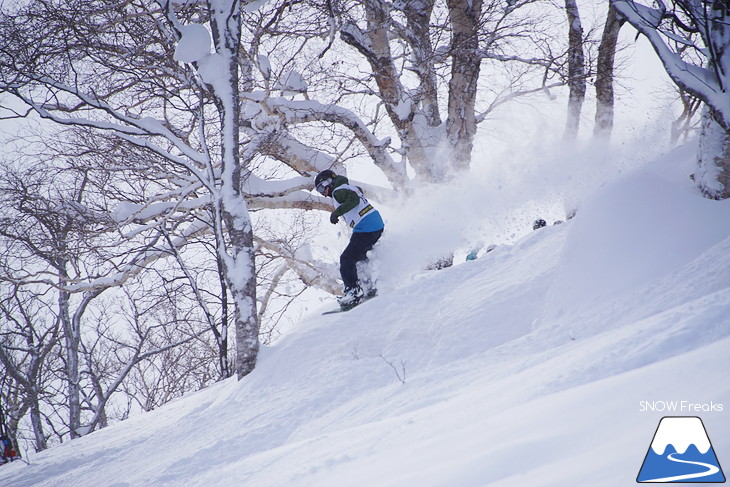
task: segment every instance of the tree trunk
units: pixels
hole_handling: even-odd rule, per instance
[[[58,302],[59,306],[59,315],[64,334],[67,389],[67,399],[69,419],[69,431],[71,439],[82,437],[81,426],[80,385],[79,365],[80,331],[76,322],[71,319],[69,308],[70,295],[67,291],[59,290]],[[63,269],[66,264],[60,264],[59,269],[61,273],[61,283],[63,287],[68,281],[68,277]]]
[[[614,93],[613,86],[616,49],[620,30],[625,21],[617,12],[614,6],[610,3],[601,41],[598,49],[597,68],[595,84],[596,92],[596,109],[594,131],[594,136],[606,139],[610,138],[614,121]]]
[[[699,188],[706,197],[719,200],[730,198],[730,135],[714,118],[711,111],[705,106],[702,115],[702,122],[698,147],[697,170],[694,177]]]
[[[414,123],[415,109],[411,100],[404,96],[399,74],[394,61],[390,47],[390,35],[389,28],[391,21],[387,4],[378,0],[363,0],[363,6],[365,11],[367,30],[363,32],[353,24],[341,31],[342,39],[362,53],[367,59],[378,87],[379,94],[389,118],[398,132],[406,150],[406,157],[419,175],[426,175],[427,179],[434,180],[433,167],[430,156],[434,151],[428,151],[422,142],[422,131]]]
[[[434,6],[436,0],[426,0],[419,2],[404,2],[403,11],[407,19],[409,30],[412,36],[411,47],[415,61],[414,66],[420,81],[420,104],[428,125],[432,127],[437,127],[442,123],[438,98],[438,77],[433,60],[434,51],[431,36],[431,26],[430,21]]]
[[[8,353],[13,342],[0,344],[0,363],[4,368],[6,376],[15,380],[16,384],[23,392],[16,395],[20,397],[20,404],[15,407],[16,414],[7,420],[12,438],[17,438],[17,429],[18,423],[28,410],[30,411],[30,421],[35,441],[35,448],[38,452],[47,449],[47,440],[43,428],[43,421],[40,404],[41,378],[41,371],[47,367],[46,358],[57,343],[59,323],[55,321],[53,330],[38,334],[45,337],[49,340],[44,343],[43,339],[37,342],[35,333],[31,325],[25,334],[28,356],[16,363]],[[27,320],[27,324],[32,325],[32,320]],[[21,371],[21,367],[25,368],[25,373]],[[29,316],[24,313],[25,317]]]
[[[224,262],[226,283],[233,299],[236,346],[236,371],[239,379],[250,373],[255,368],[259,347],[259,324],[256,309],[256,280],[252,225],[247,207],[241,193],[242,177],[242,162],[240,156],[240,107],[239,84],[240,80],[238,52],[241,34],[241,2],[234,0],[221,0],[221,2],[211,2],[211,27],[217,54],[223,58],[228,78],[224,88],[212,85],[221,123],[222,170],[220,191],[214,196],[217,216],[224,224],[231,248],[230,256],[226,251],[226,240],[222,234],[217,235],[218,241],[219,257]]]
[[[671,132],[670,139],[672,146],[682,141],[686,141],[694,129],[697,129],[697,123],[695,118],[698,112],[701,112],[703,105],[701,100],[695,96],[677,87],[678,96],[683,108],[682,113],[675,118],[671,124]]]
[[[219,360],[219,365],[222,379],[229,378],[232,374],[230,367],[228,353],[228,338],[229,318],[228,295],[228,286],[225,277],[225,267],[223,262],[220,257],[220,253],[217,253],[217,260],[218,275],[220,280],[221,298],[221,327],[219,336],[217,340]]]
[[[568,22],[568,38],[569,42],[568,53],[568,78],[569,93],[568,110],[564,135],[564,140],[574,140],[578,133],[582,108],[586,92],[585,61],[583,47],[583,31],[578,6],[576,0],[565,0],[565,6]]]
[[[452,57],[451,78],[449,84],[448,117],[446,124],[447,135],[451,152],[450,157],[452,168],[458,171],[469,170],[476,128],[475,106],[480,65],[478,34],[482,5],[482,0],[447,0],[452,32]]]

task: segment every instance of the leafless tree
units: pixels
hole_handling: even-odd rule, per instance
[[[246,165],[266,137],[247,140],[245,151],[241,144],[241,87],[245,88],[250,64],[239,58],[243,1],[218,1],[184,6],[167,1],[109,2],[103,0],[69,2],[64,4],[34,3],[3,13],[0,29],[5,40],[0,55],[1,87],[42,117],[62,125],[74,125],[112,134],[120,144],[139,148],[152,162],[164,161],[165,172],[156,166],[157,186],[149,185],[137,212],[128,212],[118,223],[134,234],[134,222],[158,223],[156,229],[146,230],[151,236],[165,221],[183,214],[176,245],[185,245],[185,238],[203,231],[212,231],[226,284],[233,301],[236,344],[236,367],[239,378],[254,369],[258,348],[258,328],[252,228],[241,187],[246,174]],[[105,277],[79,284],[75,291],[95,292],[101,282],[120,284],[137,269],[160,255],[156,253],[130,255]],[[209,22],[213,53],[200,51],[192,59],[185,42],[196,43],[203,22]],[[198,207],[211,207],[212,221],[200,216],[196,222],[188,217]]]
[[[201,315],[200,308],[189,295],[189,287],[183,278],[168,279],[161,274],[155,278],[149,276],[135,280],[135,286],[125,286],[121,306],[115,306],[110,310],[123,324],[123,331],[101,330],[95,335],[101,338],[97,344],[106,354],[96,353],[92,356],[110,356],[115,359],[110,364],[90,364],[89,372],[106,378],[106,382],[123,391],[127,407],[116,414],[123,417],[136,407],[149,411],[187,392],[200,389],[221,378],[217,365],[218,348],[208,338],[211,334],[206,318]],[[104,327],[105,320],[97,319],[97,326]],[[113,383],[108,379],[110,375],[115,378]]]
[[[568,85],[569,89],[568,108],[564,138],[571,141],[577,136],[582,108],[586,93],[586,66],[584,48],[584,35],[577,0],[565,0],[565,7],[568,23]]]
[[[689,136],[698,133],[699,129],[699,123],[698,119],[702,106],[702,101],[698,98],[687,92],[678,88],[676,91],[681,104],[682,110],[678,116],[672,121],[670,139],[672,143],[676,144],[687,140]]]
[[[418,2],[385,2],[364,0],[338,3],[332,15],[341,21],[340,33],[342,40],[363,56],[371,70],[366,76],[352,77],[342,83],[354,93],[374,97],[382,111],[372,121],[381,125],[387,120],[400,141],[400,147],[391,150],[402,158],[397,162],[395,174],[403,173],[404,163],[413,168],[418,179],[435,182],[446,180],[450,172],[468,170],[477,125],[485,120],[493,110],[516,97],[541,91],[564,84],[569,74],[560,66],[566,51],[563,47],[556,53],[547,33],[547,24],[542,25],[530,9],[535,2],[490,2],[458,0],[439,2],[433,0]],[[404,181],[390,178],[397,185]]]
[[[609,4],[601,40],[598,51],[595,85],[596,93],[596,107],[594,131],[594,135],[600,138],[609,138],[613,129],[614,119],[614,87],[615,81],[614,77],[616,62],[616,55],[618,48],[618,39],[620,30],[625,21],[617,12],[613,5]]]
[[[730,109],[727,104],[730,75],[727,52],[730,47],[730,13],[727,2],[722,0],[703,1],[677,0],[649,4],[632,0],[612,0],[612,3],[620,14],[643,35],[648,39],[673,82],[682,90],[701,100],[704,105],[696,170],[694,176],[700,190],[709,198],[724,199],[730,197]],[[703,61],[697,64],[694,56],[689,57],[683,52],[689,48]]]
[[[89,233],[102,222],[102,218],[83,204],[86,178],[83,173],[70,174],[57,171],[48,166],[42,169],[36,167],[14,170],[8,167],[0,177],[4,215],[0,220],[0,236],[3,248],[0,281],[13,285],[25,283],[36,280],[46,280],[52,284],[56,302],[54,313],[60,327],[63,344],[70,430],[72,437],[77,437],[81,425],[79,363],[79,354],[81,338],[80,321],[90,302],[106,288],[84,293],[78,303],[72,303],[69,286],[83,268],[82,256]],[[48,183],[54,179],[53,187]]]
[[[3,376],[0,400],[12,421],[8,422],[16,437],[19,420],[29,413],[34,446],[36,451],[45,450],[48,445],[48,437],[44,430],[44,417],[41,404],[45,391],[51,353],[58,345],[60,333],[60,323],[56,316],[36,294],[23,290],[17,285],[0,283],[0,311],[3,324],[0,328],[0,367]]]
[[[193,340],[201,340],[210,335],[200,326],[175,341],[165,342],[156,337],[163,326],[175,326],[175,322],[163,321],[146,329],[128,326],[124,332],[114,313],[100,314],[99,296],[115,284],[97,283],[95,289],[77,293],[71,292],[78,283],[88,282],[107,270],[110,262],[125,251],[137,253],[141,250],[113,242],[109,235],[110,219],[99,196],[109,197],[84,164],[84,155],[73,160],[64,156],[62,147],[53,146],[53,155],[38,165],[21,158],[16,164],[5,163],[0,174],[1,204],[4,214],[0,222],[0,285],[8,294],[1,304],[8,326],[1,331],[9,338],[0,344],[2,363],[22,387],[23,408],[29,412],[37,450],[45,448],[49,437],[43,430],[43,424],[53,425],[52,433],[60,438],[78,436],[108,424],[107,404],[131,370],[146,359]],[[142,246],[141,252],[165,251],[166,240],[159,238]],[[55,382],[68,384],[66,391],[48,387],[48,379],[42,380],[52,371]]]

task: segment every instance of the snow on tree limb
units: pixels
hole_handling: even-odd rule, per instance
[[[297,258],[284,248],[276,243],[261,239],[256,238],[256,243],[266,249],[277,253],[283,256],[289,266],[307,286],[314,286],[324,290],[333,294],[342,294],[339,284],[335,281],[338,274],[338,270],[334,264],[328,264],[318,261],[310,259],[306,261]]]
[[[334,105],[321,103],[313,100],[300,101],[281,98],[268,98],[265,103],[273,113],[282,116],[287,123],[304,123],[316,121],[325,121],[343,126],[350,130],[357,139],[368,152],[374,162],[396,185],[403,186],[407,183],[407,177],[404,165],[395,162],[387,151],[391,138],[378,139],[365,125],[361,119],[348,109]],[[319,169],[325,169],[321,165]]]
[[[727,24],[730,19],[730,14],[726,11],[724,17],[710,18],[709,13],[702,10],[698,12],[692,10],[692,2],[687,3],[689,15],[697,15],[694,19],[700,26],[699,31],[707,48],[709,68],[693,64],[684,60],[679,53],[672,49],[666,41],[667,35],[660,27],[666,13],[666,7],[652,8],[632,0],[612,0],[613,4],[629,23],[648,39],[672,80],[681,88],[697,96],[713,109],[716,119],[726,130],[730,130],[730,98],[726,89],[730,84],[730,68],[728,59],[713,57],[713,52],[721,48],[724,53],[728,48],[728,37],[726,31],[730,28]]]
[[[57,276],[52,273],[43,271],[37,272],[30,272],[23,276],[16,277],[2,276],[3,281],[21,285],[38,284],[47,285],[71,293],[99,292],[114,287],[119,287],[138,275],[148,266],[159,259],[171,257],[171,253],[166,249],[161,249],[156,246],[157,240],[163,236],[161,230],[147,245],[130,256],[129,261],[114,265],[106,275],[93,277],[86,279],[75,279],[67,278],[64,283],[59,283]],[[197,220],[189,224],[185,230],[171,241],[178,249],[185,247],[194,238],[210,233],[211,229],[209,223]]]
[[[72,113],[76,112],[80,108],[60,104],[40,103],[25,95],[17,88],[12,89],[13,94],[34,109],[41,116],[63,125],[74,125],[112,131],[122,136],[161,136],[173,144],[185,156],[199,164],[203,165],[208,162],[205,155],[193,149],[159,121],[151,117],[136,118],[125,115],[97,97],[89,95],[80,90],[42,75],[33,80],[45,86],[49,89],[57,89],[65,93],[79,98],[86,106],[100,111],[120,123],[69,116],[63,117],[55,114],[55,112]]]
[[[303,143],[284,130],[276,130],[271,132],[269,137],[266,143],[261,145],[260,149],[261,153],[286,163],[290,167],[301,175],[316,173],[324,169],[330,168],[334,166],[336,162],[335,158],[328,154],[307,145]]]
[[[681,90],[696,97],[705,104],[699,138],[696,170],[693,176],[698,188],[705,196],[715,199],[730,199],[730,12],[726,2],[686,1],[674,1],[669,9],[662,2],[658,2],[658,8],[652,8],[633,0],[611,0],[617,11],[642,34],[647,38],[664,66],[668,75]],[[681,55],[688,45],[703,57],[702,66],[687,60]]]
[[[396,186],[406,186],[408,179],[403,162],[395,162],[389,152],[390,138],[378,139],[358,116],[346,108],[310,100],[293,100],[277,97],[267,97],[263,92],[241,94],[243,99],[260,104],[271,117],[277,117],[283,121],[283,125],[304,124],[314,122],[327,122],[345,127],[352,132],[355,137],[367,151],[373,161]],[[247,152],[258,152],[283,162],[302,175],[310,175],[336,166],[337,160],[332,156],[301,142],[282,126],[269,127],[267,132],[258,135],[259,142],[248,147]]]

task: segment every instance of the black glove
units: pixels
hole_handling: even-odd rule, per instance
[[[336,213],[332,212],[330,216],[330,222],[333,224],[337,224],[339,219],[339,217]]]

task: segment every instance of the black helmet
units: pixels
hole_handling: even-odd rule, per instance
[[[315,181],[315,187],[320,194],[325,194],[326,188],[330,186],[334,180],[337,175],[334,171],[328,169],[323,171],[322,171],[316,176]]]

